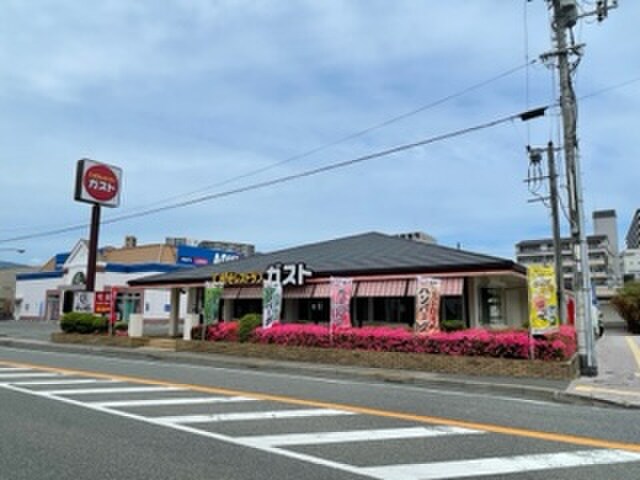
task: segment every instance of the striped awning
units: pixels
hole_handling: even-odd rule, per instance
[[[306,285],[295,287],[284,287],[283,294],[284,298],[291,298],[298,299],[311,298],[313,294],[314,288],[314,284],[306,284]]]
[[[358,281],[356,295],[358,297],[401,297],[406,295],[407,284],[407,280],[378,280],[374,281]]]
[[[234,299],[238,296],[240,289],[239,287],[224,287],[222,291],[221,299]]]
[[[441,296],[461,296],[463,293],[463,283],[464,279],[461,277],[457,277],[455,278],[444,278],[440,279],[442,283],[441,284]],[[408,281],[407,296],[414,296],[416,288],[416,280],[414,279]]]
[[[315,298],[329,298],[330,294],[330,284],[328,283],[321,283],[313,285],[315,286],[312,297]]]
[[[241,287],[238,292],[237,299],[262,299],[262,287]]]

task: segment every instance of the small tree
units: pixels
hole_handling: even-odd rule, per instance
[[[632,333],[640,333],[640,282],[636,281],[626,283],[611,300],[613,306],[626,323],[628,330]]]

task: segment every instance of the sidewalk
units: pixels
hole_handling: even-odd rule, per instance
[[[0,346],[52,351],[114,355],[131,358],[147,358],[185,363],[248,368],[293,372],[311,376],[352,377],[407,384],[444,386],[500,395],[560,401],[580,404],[640,408],[640,336],[633,336],[622,330],[609,330],[597,343],[597,357],[599,364],[599,376],[592,378],[584,377],[571,381],[524,378],[467,376],[427,373],[405,370],[393,370],[271,360],[205,353],[177,352],[146,347],[137,349],[84,345],[56,344],[49,341],[50,334],[58,329],[57,324],[49,322],[28,322],[2,321],[0,325]]]
[[[633,335],[621,329],[607,329],[604,336],[596,342],[596,347],[598,367],[598,377],[582,377],[577,379],[570,384],[565,393],[569,395],[605,401],[624,406],[640,408],[640,335]]]

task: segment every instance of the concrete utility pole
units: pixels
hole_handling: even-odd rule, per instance
[[[571,64],[570,59],[573,56],[579,59],[583,45],[567,44],[567,34],[580,18],[597,14],[599,22],[606,17],[609,9],[616,6],[616,1],[611,6],[609,0],[600,0],[596,2],[596,9],[592,12],[579,13],[577,0],[546,0],[553,11],[552,27],[555,46],[555,50],[542,56],[543,60],[556,56],[560,87],[560,106],[562,115],[564,152],[567,184],[571,234],[573,242],[574,268],[573,288],[576,293],[576,323],[578,339],[578,349],[581,373],[587,376],[596,376],[598,372],[594,344],[593,318],[591,312],[592,293],[585,228],[581,174],[578,151],[577,124],[577,105],[571,77],[578,63]]]
[[[558,202],[559,202],[557,183],[557,175],[555,163],[555,154],[553,142],[548,142],[547,151],[551,206],[554,246],[555,274],[556,281],[557,295],[558,312],[560,324],[566,324],[566,309],[564,295],[564,282],[562,262],[562,242],[560,230],[560,223]]]

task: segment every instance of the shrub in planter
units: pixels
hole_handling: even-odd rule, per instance
[[[87,334],[97,332],[106,332],[108,325],[107,320],[102,317],[94,315],[90,313],[76,312],[70,312],[65,314],[64,314],[60,322],[61,329],[66,333],[76,333]]]
[[[443,320],[440,325],[442,330],[446,332],[457,331],[462,330],[466,328],[466,323],[462,320]]]
[[[238,341],[238,322],[219,322],[219,323],[207,326],[205,334],[205,341],[226,341],[233,342]],[[194,340],[198,340],[202,339],[202,326],[199,325],[192,328],[191,333],[191,338]]]
[[[128,331],[128,323],[124,321],[119,321],[114,324],[114,331],[118,332],[123,331]]]
[[[260,314],[245,314],[239,321],[237,332],[239,342],[247,342],[250,338],[252,334],[256,329],[262,325],[262,318]]]

